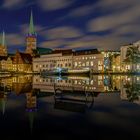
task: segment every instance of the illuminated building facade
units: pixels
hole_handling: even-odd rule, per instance
[[[47,70],[52,70],[58,68],[64,68],[71,69],[72,67],[72,58],[73,58],[72,54],[72,50],[68,50],[58,51],[56,50],[50,54],[45,55],[41,55],[40,58],[34,58],[33,61],[33,71],[35,72],[39,72]]]
[[[13,58],[13,71],[17,72],[21,72],[26,73],[24,72],[28,73],[32,72],[32,58],[30,54],[22,53],[18,51],[17,51],[14,57]]]
[[[12,57],[8,57],[8,58],[1,60],[1,69],[7,71],[13,71],[13,58]]]
[[[104,70],[104,65],[103,60],[104,62],[104,57],[98,50],[94,49],[92,50],[85,50],[77,51],[74,53],[73,60],[73,68],[76,69],[82,69],[87,68],[91,70],[91,72],[103,72]]]
[[[104,59],[103,55],[96,50],[76,51],[75,52],[71,50],[60,50],[58,51],[56,50],[50,54],[46,55],[39,56],[41,57],[39,58],[34,58],[33,61],[33,71],[35,72],[39,72],[47,70],[52,70],[57,68],[62,69],[60,68],[69,69],[82,69],[87,68],[91,70],[93,72],[103,72],[104,70],[104,65],[103,63]]]
[[[140,72],[140,41],[138,41],[138,42],[124,46],[121,47],[121,70],[124,72]]]
[[[120,53],[116,54],[115,53],[112,57],[112,72],[119,72],[117,73],[121,72],[121,60]]]

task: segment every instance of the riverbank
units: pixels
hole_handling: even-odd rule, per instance
[[[77,76],[84,76],[87,75],[85,76],[96,75],[101,75],[99,74],[106,75],[140,75],[140,72],[97,72],[83,73],[63,73],[57,74],[59,73],[55,74],[57,73],[53,74],[55,73],[47,73],[49,74],[45,73],[45,74],[38,72],[0,72],[0,77],[6,77],[18,75],[30,75],[28,74],[37,75],[48,76],[52,76],[56,75],[59,76],[57,75],[61,76],[59,75],[64,76],[72,76],[70,75]]]

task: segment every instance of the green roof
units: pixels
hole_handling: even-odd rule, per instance
[[[31,10],[30,22],[29,29],[29,34],[35,34],[35,32],[33,20],[33,15]]]
[[[48,54],[52,52],[52,49],[48,48],[43,48],[37,47],[37,50],[40,55],[44,54]]]
[[[5,39],[5,33],[4,30],[1,36],[0,44],[3,46],[7,45],[6,44]]]

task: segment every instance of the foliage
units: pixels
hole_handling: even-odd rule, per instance
[[[140,52],[138,47],[136,46],[131,46],[127,48],[126,59],[125,61],[132,63],[140,63]]]
[[[129,85],[124,86],[127,88],[126,91],[127,96],[128,100],[128,101],[133,102],[139,99],[140,91],[140,85],[136,84],[137,85],[131,85],[133,86]]]

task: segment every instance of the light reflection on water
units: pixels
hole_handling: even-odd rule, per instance
[[[0,118],[0,122],[2,122],[6,115],[7,122],[6,119],[0,129],[4,129],[6,125],[10,129],[9,123],[14,123],[13,131],[19,128],[16,124],[20,123],[27,131],[24,132],[26,135],[30,127],[30,133],[38,131],[41,135],[48,127],[43,125],[46,123],[56,133],[54,128],[59,126],[61,130],[62,129],[67,129],[73,131],[65,126],[64,122],[72,126],[77,128],[80,132],[77,131],[76,136],[81,135],[79,136],[90,134],[88,133],[96,128],[93,127],[99,128],[105,130],[107,126],[110,130],[119,131],[121,136],[124,132],[133,136],[137,136],[140,134],[138,132],[140,124],[139,117],[140,119],[140,76],[120,75],[94,75],[90,77],[68,76],[70,77],[59,77],[55,76],[51,77],[42,77],[39,75],[21,75],[13,77],[5,78],[0,79],[0,108],[1,112]],[[85,126],[81,127],[82,124],[86,124]],[[42,132],[38,130],[45,130]],[[66,133],[65,130],[62,134]],[[90,127],[90,131],[86,131],[89,129]],[[92,137],[91,133],[89,137]]]

